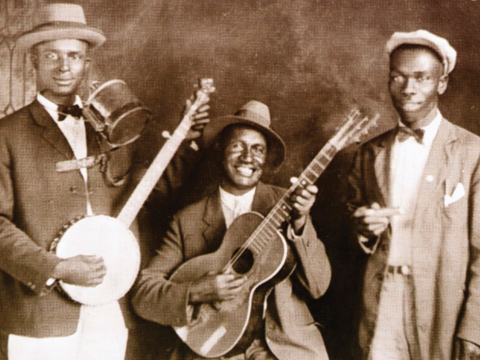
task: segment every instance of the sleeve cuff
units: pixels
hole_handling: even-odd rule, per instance
[[[302,230],[300,235],[297,235],[294,230],[292,225],[289,222],[287,229],[287,239],[291,241],[295,241],[300,239],[303,237],[304,229],[304,227]]]

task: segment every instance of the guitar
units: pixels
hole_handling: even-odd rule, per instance
[[[216,252],[199,256],[184,263],[172,274],[170,281],[178,283],[192,282],[208,272],[231,274],[243,274],[247,279],[239,295],[234,300],[195,305],[191,323],[180,327],[174,327],[175,332],[189,348],[202,357],[211,358],[243,352],[259,334],[259,328],[263,323],[263,315],[266,303],[266,298],[274,286],[291,275],[295,267],[295,259],[287,242],[280,233],[281,226],[289,220],[292,207],[289,199],[298,187],[315,183],[339,150],[358,139],[376,124],[376,119],[370,120],[359,111],[355,110],[349,114],[346,122],[333,138],[326,144],[299,177],[297,182],[290,187],[265,217],[255,212],[246,213],[236,218],[227,231],[219,248]]]
[[[129,228],[151,192],[181,144],[193,124],[193,116],[202,106],[208,103],[210,94],[215,91],[212,79],[200,79],[199,89],[195,93],[195,97],[193,102],[186,112],[180,123],[172,135],[165,143],[134,190],[116,218],[105,215],[87,215],[72,220],[65,225],[52,244],[50,250],[55,252],[58,257],[67,258],[79,255],[96,255],[102,257],[107,268],[107,272],[101,284],[94,287],[87,287],[69,284],[58,281],[59,289],[73,300],[86,305],[98,305],[118,300],[125,295],[134,283],[140,267],[140,251],[138,243],[134,235]]]

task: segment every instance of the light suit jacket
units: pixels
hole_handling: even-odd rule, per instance
[[[73,159],[74,155],[65,137],[41,104],[35,102],[0,120],[0,333],[35,337],[65,336],[74,333],[77,327],[80,305],[70,300],[56,291],[48,291],[45,286],[59,260],[49,249],[52,242],[64,225],[76,217],[86,214],[86,198],[85,183],[80,171],[56,172],[56,162]],[[123,148],[115,152],[107,166],[111,176],[120,183],[117,187],[105,180],[102,163],[88,169],[88,190],[93,213],[115,216],[130,194],[131,182],[127,176],[132,170],[132,155],[130,149]],[[161,191],[170,191],[181,183],[183,167],[177,163],[175,167],[170,167],[163,178],[175,180],[161,182]],[[87,122],[87,155],[94,155],[102,152],[105,145]],[[134,324],[125,298],[120,300],[127,326]]]
[[[412,227],[412,235],[414,299],[420,350],[423,360],[436,359],[451,359],[455,336],[480,344],[480,167],[480,139],[471,133],[443,119],[431,149],[420,184]],[[377,202],[382,206],[389,206],[389,183],[390,153],[397,132],[393,129],[363,145],[357,153],[349,179],[351,193],[350,204],[353,210],[357,207]],[[376,323],[380,293],[388,259],[390,240],[390,227],[377,239],[372,239],[364,249],[370,254],[364,274],[359,335],[359,344],[365,356],[371,343]],[[448,204],[448,200],[457,188],[457,194],[461,194],[461,186],[465,191],[465,195]]]
[[[226,230],[225,221],[221,207],[218,190],[213,194],[184,209],[175,215],[170,227],[157,252],[157,256],[153,258],[148,267],[142,271],[133,290],[134,295],[132,301],[134,308],[138,314],[146,319],[165,325],[182,326],[187,324],[188,283],[179,284],[170,282],[168,278],[182,263],[194,257],[215,251],[220,245]],[[300,293],[305,293],[314,298],[320,297],[327,289],[331,276],[329,263],[322,242],[317,239],[315,231],[309,219],[302,237],[292,242],[299,262],[297,269],[291,277],[275,286],[268,303],[265,324],[265,332],[266,340],[271,350],[280,360],[303,359],[328,359],[322,337]],[[257,188],[252,206],[252,210],[264,215],[272,208],[284,193],[284,189],[260,183]],[[202,358],[185,349],[185,345],[180,344],[172,358],[179,359],[200,359]],[[304,292],[298,291],[299,286]]]

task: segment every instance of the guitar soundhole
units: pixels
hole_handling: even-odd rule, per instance
[[[253,254],[250,250],[246,249],[244,249],[242,254],[239,258],[233,265],[233,269],[236,273],[243,274],[247,273],[252,267],[254,263],[254,258]],[[237,249],[234,253],[233,255],[236,255],[240,249]]]

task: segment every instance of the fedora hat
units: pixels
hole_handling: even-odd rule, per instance
[[[212,146],[219,135],[227,126],[237,124],[249,126],[261,132],[266,137],[268,145],[268,162],[275,168],[281,165],[284,160],[286,151],[284,142],[278,134],[271,129],[271,123],[270,114],[268,106],[258,101],[252,100],[242,106],[234,115],[225,116],[215,119],[208,124],[203,131],[204,143],[208,146]]]
[[[17,40],[17,48],[21,50],[27,50],[39,43],[52,40],[67,39],[74,39],[83,40],[89,43],[91,48],[99,46],[105,42],[106,38],[101,30],[88,26],[86,23],[84,12],[82,6],[75,4],[55,3],[40,7],[36,15],[34,26],[31,30],[24,32]]]

